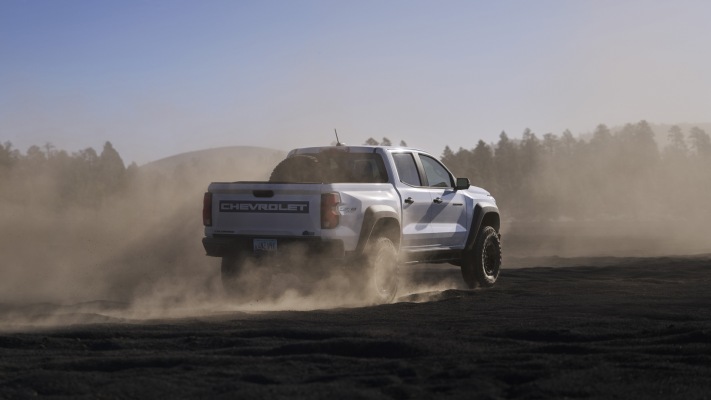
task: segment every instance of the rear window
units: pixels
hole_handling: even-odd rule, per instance
[[[334,183],[386,183],[388,179],[384,163],[380,155],[372,153],[353,153],[337,150],[329,150],[318,153],[298,154],[285,159],[277,166],[272,173],[270,181],[275,182],[285,182],[304,183],[311,182]]]
[[[326,151],[315,155],[323,169],[324,177],[326,183],[384,183],[388,181],[387,175],[383,161],[380,155],[372,153],[349,153],[341,151]]]

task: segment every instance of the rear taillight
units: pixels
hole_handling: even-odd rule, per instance
[[[339,193],[323,193],[321,196],[321,229],[331,229],[338,226],[340,219],[340,215],[338,211],[338,205],[341,201]]]
[[[202,212],[204,226],[212,226],[212,193],[207,192],[204,194],[203,207],[203,214]]]

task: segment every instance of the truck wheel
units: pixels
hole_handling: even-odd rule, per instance
[[[221,263],[221,278],[224,291],[228,296],[233,297],[239,294],[239,277],[245,261],[243,257],[223,257]]]
[[[318,159],[312,156],[306,155],[297,155],[287,158],[280,162],[272,171],[269,181],[274,182],[300,183],[307,182],[323,182],[323,176]]]
[[[392,302],[396,296],[399,284],[399,270],[397,249],[391,240],[386,237],[378,237],[368,246],[366,255],[367,259],[369,282],[369,290],[375,293],[379,301],[386,303]]]
[[[490,287],[494,285],[499,275],[502,261],[502,257],[500,236],[492,226],[485,226],[480,230],[472,250],[466,252],[461,267],[463,278],[469,288],[474,288],[478,286],[485,287]]]
[[[252,257],[241,255],[235,256],[223,257],[221,263],[221,278],[224,291],[227,296],[234,299],[238,299],[242,301],[257,300],[265,297],[265,291],[271,280],[266,271],[259,267],[251,268],[256,266],[256,260]]]

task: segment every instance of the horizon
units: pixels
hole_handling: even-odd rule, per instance
[[[55,151],[63,151],[70,155],[74,155],[90,147],[95,150],[100,149],[108,141],[121,157],[126,168],[134,162],[139,168],[172,159],[179,159],[190,154],[232,149],[246,149],[250,148],[284,153],[285,156],[290,150],[297,148],[328,146],[334,145],[334,141],[324,144],[304,145],[291,148],[282,148],[259,145],[246,145],[238,144],[196,149],[189,149],[179,153],[165,155],[159,158],[140,163],[133,161],[127,161],[121,150],[115,147],[110,140],[103,140],[99,146],[85,146],[75,149],[68,149],[55,146],[51,143],[40,144],[36,143],[29,146],[36,146],[45,151],[48,144]],[[648,123],[654,134],[654,139],[659,151],[663,151],[665,146],[669,144],[668,136],[668,129],[673,126],[679,127],[685,135],[685,141],[689,130],[694,127],[700,128],[706,133],[711,134],[711,123],[693,124],[658,124]],[[406,148],[414,148],[428,152],[434,156],[441,157],[446,147],[455,152],[460,149],[471,150],[478,144],[478,140],[462,146],[452,146],[446,143],[442,145],[439,151],[432,151],[407,144]],[[583,141],[589,141],[593,133],[592,129],[584,133],[571,132],[576,139]],[[635,123],[629,122],[624,125],[609,127],[610,132],[614,134],[620,131],[627,125],[635,125]],[[506,133],[509,139],[514,142],[520,142],[523,134],[515,135],[503,131],[500,133]],[[495,140],[484,142],[494,150],[500,138],[496,136]],[[346,146],[372,146],[365,143],[342,143]],[[19,151],[21,155],[26,155],[28,149],[17,148],[12,142],[12,148]],[[541,135],[532,132],[538,139],[542,139]],[[393,146],[398,147],[397,142],[393,142]],[[384,138],[372,138],[378,141]],[[560,134],[553,134],[559,138]]]
[[[10,141],[19,150],[48,143],[71,152],[111,142],[128,163],[144,164],[187,152],[231,146],[255,146],[280,150],[331,143],[335,127],[346,144],[386,137],[439,155],[445,146],[470,148],[478,141],[495,142],[502,131],[516,138],[527,128],[538,135],[569,130],[576,136],[586,135],[600,123],[613,127],[644,120],[655,125],[708,124],[711,105],[711,55],[704,51],[711,29],[704,19],[711,14],[710,3],[690,0],[673,3],[637,0],[578,3],[555,0],[534,3],[513,1],[499,3],[455,1],[443,4],[424,1],[337,3],[318,1],[254,3],[220,1],[204,4],[188,2],[93,2],[82,0],[66,2],[9,0],[0,4],[0,51],[8,55],[0,66],[0,142]]]

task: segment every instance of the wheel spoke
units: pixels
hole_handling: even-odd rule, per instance
[[[492,236],[486,237],[486,239],[482,253],[482,264],[485,274],[489,276],[496,276],[497,273],[500,266],[500,256],[499,252],[498,247],[495,242],[495,238]]]
[[[390,302],[396,294],[398,286],[398,278],[397,253],[391,241],[387,238],[382,237],[375,240],[373,247],[373,254],[370,262],[372,289],[382,301]]]

